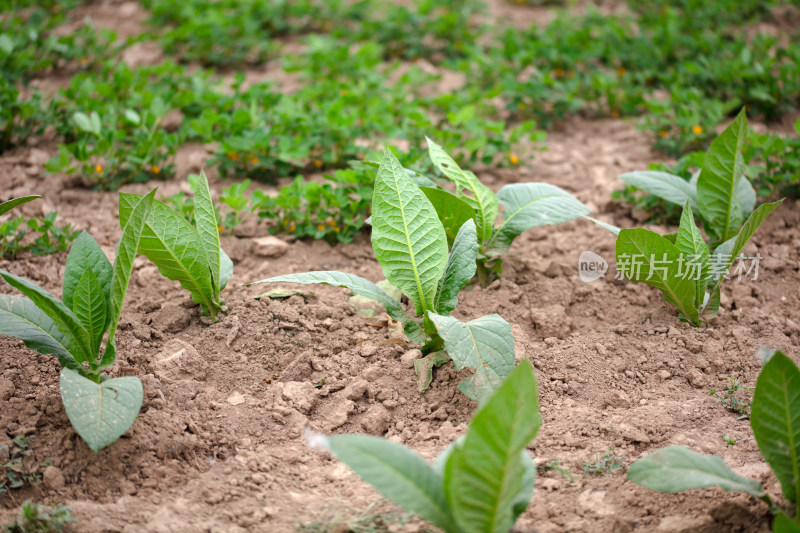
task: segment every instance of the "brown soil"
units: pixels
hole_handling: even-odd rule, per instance
[[[350,246],[292,241],[280,257],[262,258],[252,253],[254,237],[265,235],[265,227],[251,223],[222,243],[235,262],[235,274],[224,294],[228,308],[217,325],[204,325],[186,293],[138,257],[118,336],[119,357],[110,374],[140,376],[146,397],[138,420],[120,440],[95,455],[73,431],[60,403],[57,360],[31,351],[15,339],[0,337],[0,445],[20,434],[32,436],[25,467],[44,481],[0,496],[0,524],[10,520],[25,499],[68,505],[77,519],[73,532],[297,532],[300,524],[330,524],[330,530],[359,516],[382,514],[393,532],[423,532],[424,525],[399,513],[332,456],[308,449],[303,434],[306,428],[327,433],[365,432],[402,442],[431,459],[463,432],[476,406],[455,388],[462,376],[447,364],[437,371],[429,392],[417,394],[414,373],[400,358],[410,349],[380,317],[367,319],[351,310],[345,289],[313,287],[314,296],[293,296],[286,300],[252,299],[272,286],[241,287],[243,283],[289,272],[335,269],[377,280],[382,277],[366,235]],[[521,532],[613,531],[716,532],[770,530],[766,506],[747,497],[714,489],[664,496],[627,482],[623,468],[606,475],[586,475],[583,467],[609,451],[625,466],[660,446],[678,444],[722,456],[738,473],[759,479],[780,502],[780,487],[761,457],[748,425],[708,395],[733,376],[752,388],[760,366],[754,354],[760,345],[783,348],[796,360],[800,341],[800,236],[797,203],[789,201],[770,217],[745,251],[764,256],[758,280],[725,284],[720,316],[701,329],[680,322],[655,289],[606,278],[587,285],[577,277],[577,257],[584,249],[613,257],[613,237],[585,220],[531,231],[515,241],[502,281],[464,292],[454,316],[464,320],[497,312],[513,325],[518,357],[531,359],[537,369],[544,426],[529,449],[540,466],[556,461],[571,477],[547,468],[537,477],[535,497],[515,528]],[[662,158],[648,148],[652,140],[626,122],[573,120],[548,137],[547,150],[536,157],[531,167],[482,173],[481,179],[496,190],[510,182],[547,181],[575,193],[600,218],[626,227],[633,224],[628,211],[608,201],[620,174]],[[58,209],[59,220],[89,231],[111,255],[119,235],[115,193],[90,193],[54,176],[43,177],[41,165],[56,147],[46,142],[0,156],[0,186],[7,197],[38,193],[46,198],[20,208],[27,215]],[[0,265],[59,294],[66,254],[40,258],[27,255]],[[161,195],[169,195],[186,186],[179,180],[158,184]],[[149,184],[125,187],[127,192],[145,192]],[[722,436],[736,438],[736,446],[728,446]],[[212,183],[218,193],[224,182]]]

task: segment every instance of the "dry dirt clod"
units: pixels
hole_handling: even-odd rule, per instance
[[[367,410],[361,421],[361,426],[367,433],[375,435],[381,435],[388,430],[391,419],[391,415],[387,409],[381,405],[374,405]]]
[[[317,403],[318,395],[317,390],[310,382],[286,382],[278,385],[282,388],[281,397],[292,407],[304,414],[308,414]]]
[[[15,387],[12,381],[5,377],[0,377],[0,401],[6,401],[13,397],[15,393]]]
[[[152,322],[153,326],[167,333],[178,333],[184,330],[190,324],[192,316],[189,310],[180,305],[174,304],[166,304],[152,316]]]
[[[414,361],[422,357],[422,352],[418,349],[412,349],[405,352],[401,357],[401,361],[404,367],[409,368],[414,368]]]
[[[65,488],[66,484],[64,476],[60,469],[52,465],[47,467],[46,467],[42,475],[42,480],[45,487],[50,490],[61,490]]]
[[[185,341],[178,339],[172,339],[166,343],[160,352],[156,355],[153,372],[159,379],[176,381],[189,380],[203,381],[207,378],[208,364],[192,345]]]
[[[262,257],[276,258],[285,254],[288,250],[289,244],[279,238],[272,236],[264,236],[252,240],[252,252],[256,255]]]

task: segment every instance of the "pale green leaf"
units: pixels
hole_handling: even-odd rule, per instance
[[[138,415],[143,399],[143,388],[139,379],[131,376],[112,379],[97,383],[66,368],[61,371],[60,387],[62,399],[66,413],[73,427],[92,450],[96,452],[117,440],[133,423]]]
[[[621,228],[588,216],[583,215],[585,216],[581,217],[592,222],[602,227],[610,232],[615,235],[619,235]]]
[[[99,353],[100,344],[108,322],[108,302],[95,274],[91,269],[86,269],[75,289],[73,301],[73,311],[75,315],[88,332],[89,336],[91,354]]]
[[[433,375],[433,369],[442,365],[450,361],[449,355],[444,351],[435,351],[421,358],[414,360],[414,368],[417,375],[417,381],[418,391],[421,395],[428,389],[432,381]]]
[[[503,381],[513,371],[515,362],[514,339],[510,325],[497,314],[488,315],[463,323],[455,318],[429,312],[428,316],[445,344],[445,349],[458,370],[467,367],[477,370],[474,374],[463,380],[459,387],[462,392],[473,400],[479,401],[499,387]]]
[[[442,147],[433,142],[430,138],[426,137],[429,149],[429,156],[436,167],[449,179],[456,185],[456,195],[476,211],[475,216],[476,225],[480,242],[484,242],[490,238],[499,210],[498,200],[492,190],[482,184],[472,172],[462,170],[454,160],[446,153]],[[465,194],[465,190],[470,194]]]
[[[474,218],[475,214],[475,210],[468,204],[451,193],[443,189],[426,187],[419,187],[430,201],[437,213],[438,218],[442,222],[448,241],[448,245],[452,246],[454,240],[458,232],[465,222]]]
[[[375,300],[383,306],[390,317],[403,323],[406,335],[414,342],[424,342],[424,334],[418,324],[406,314],[399,302],[389,296],[375,284],[363,278],[350,274],[333,271],[317,271],[311,272],[283,275],[249,283],[247,286],[262,283],[286,282],[304,284],[323,284],[346,288],[359,295]]]
[[[697,182],[697,199],[701,215],[707,223],[706,229],[716,242],[724,242],[735,235],[744,218],[741,201],[738,197],[739,182],[743,176],[745,166],[741,150],[747,137],[747,118],[743,108],[731,125],[713,141],[706,154],[703,168]]]
[[[77,363],[93,360],[96,354],[90,351],[90,341],[89,334],[69,308],[47,291],[29,281],[1,269],[0,274],[5,281],[28,297],[39,309],[51,319],[57,330],[61,332],[69,344],[70,352]]]
[[[634,463],[628,469],[628,478],[635,483],[658,492],[666,493],[717,486],[727,491],[739,491],[744,492],[756,498],[761,498],[765,493],[760,483],[756,480],[740,476],[733,472],[719,456],[700,454],[681,446],[670,446],[659,449]]]
[[[751,426],[760,451],[780,482],[784,497],[796,504],[800,495],[800,371],[794,362],[781,352],[777,350],[762,369],[757,381],[751,411]]]
[[[41,195],[31,195],[29,196],[21,197],[13,199],[0,203],[0,216],[1,216],[17,206],[27,203],[36,199],[41,198]]]
[[[692,209],[687,200],[682,213],[679,228],[674,243],[682,255],[682,267],[688,278],[695,283],[695,300],[694,307],[700,309],[703,304],[707,286],[711,275],[711,266],[709,250],[698,227],[696,226]]]
[[[0,335],[19,338],[24,342],[26,346],[43,354],[52,354],[57,357],[61,366],[79,370],[79,365],[72,356],[69,338],[63,333],[57,329],[53,321],[28,298],[16,296],[0,295]]]
[[[214,300],[218,300],[221,289],[221,253],[218,224],[206,174],[202,170],[193,186],[196,230],[208,260],[208,266],[211,272],[211,280]]]
[[[418,315],[423,315],[425,311],[434,309],[435,299],[439,281],[444,272],[448,251],[445,231],[431,203],[408,175],[390,150],[386,149],[375,181],[372,208],[372,247],[386,278],[413,302]]]
[[[523,505],[520,497],[531,493],[532,489],[526,485],[532,481],[529,468],[521,455],[541,427],[536,379],[529,361],[523,360],[517,368],[474,416],[462,445],[453,448],[445,466],[445,493],[452,514],[462,533],[508,533]]]
[[[98,282],[103,291],[104,297],[107,301],[110,294],[110,282],[112,275],[112,265],[94,238],[84,230],[79,235],[73,244],[67,257],[62,288],[62,301],[68,308],[73,309],[73,294],[85,270],[92,270]]]
[[[772,533],[800,533],[800,525],[783,513],[778,513],[773,523]]]
[[[156,266],[164,277],[179,282],[184,289],[188,290],[193,300],[214,316],[220,305],[214,294],[211,273],[205,247],[194,227],[182,216],[158,200],[154,200],[138,246],[138,252],[150,259]],[[141,196],[127,193],[120,193],[119,197],[120,223],[125,223],[132,208]]]
[[[355,434],[326,437],[327,445],[337,458],[346,464],[358,475],[377,489],[383,496],[434,525],[449,532],[455,531],[452,518],[445,498],[442,479],[422,457],[400,444],[382,438]]]
[[[220,249],[220,264],[221,268],[220,279],[220,286],[219,288],[221,292],[226,287],[228,282],[233,275],[234,267],[233,263],[229,256],[223,251],[225,250]]]
[[[697,192],[693,184],[682,178],[665,172],[655,171],[635,171],[620,175],[619,178],[631,185],[662,199],[677,205],[684,205],[688,200],[693,210],[698,210],[697,197]]]
[[[667,301],[677,307],[681,315],[696,325],[700,324],[698,310],[695,306],[695,285],[692,279],[684,276],[678,267],[680,260],[680,250],[661,235],[645,229],[622,229],[616,241],[616,255],[617,267],[628,280],[646,283],[659,289]]]
[[[545,225],[555,225],[572,220],[590,213],[589,208],[565,191],[556,186],[544,183],[516,183],[504,186],[497,194],[497,198],[504,207],[502,224],[493,233],[486,248],[498,253],[506,253],[517,236],[533,227]]]
[[[444,274],[440,281],[435,304],[435,310],[438,314],[447,315],[457,306],[459,293],[475,274],[477,266],[476,262],[479,249],[475,224],[472,219],[468,219],[459,230],[454,241],[449,255]]]
[[[122,235],[117,246],[111,282],[110,307],[109,343],[113,342],[131,275],[134,261],[151,207],[155,202],[154,198],[156,189],[152,191],[135,203],[126,221],[122,226]],[[120,217],[123,212],[120,208]]]

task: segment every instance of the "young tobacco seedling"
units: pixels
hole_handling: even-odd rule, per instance
[[[233,263],[220,246],[219,229],[206,175],[202,171],[193,185],[195,226],[188,222],[182,213],[177,212],[158,200],[154,200],[145,224],[138,250],[155,264],[161,274],[170,280],[177,281],[190,292],[193,301],[201,306],[202,311],[210,316],[212,321],[216,321],[216,313],[223,309],[220,295],[233,273]],[[119,200],[120,224],[125,225],[135,206],[141,199],[141,195],[120,192]]]
[[[386,279],[408,297],[413,304],[418,320],[409,316],[399,302],[370,281],[350,274],[333,271],[323,271],[284,275],[255,282],[290,282],[306,284],[320,283],[347,288],[358,295],[372,299],[383,305],[389,315],[403,324],[405,333],[411,341],[422,344],[425,357],[415,362],[421,393],[427,388],[432,378],[432,368],[452,359],[458,369],[466,367],[475,368],[477,372],[463,381],[458,387],[470,398],[478,400],[497,387],[510,373],[515,363],[513,335],[509,324],[496,314],[481,317],[464,324],[449,315],[458,303],[457,294],[475,274],[478,244],[475,222],[470,218],[458,230],[449,253],[445,230],[432,204],[388,148],[377,172],[372,201],[372,246]]]
[[[312,437],[312,443],[325,447],[387,498],[448,533],[487,532],[505,533],[511,530],[517,518],[526,508],[532,496],[536,468],[526,448],[541,427],[536,379],[531,364],[525,359],[476,413],[464,437],[455,441],[442,452],[431,468],[422,457],[404,446],[386,439],[356,434],[325,437]]]
[[[590,210],[571,195],[558,187],[545,183],[515,183],[504,186],[497,194],[480,182],[473,172],[462,170],[454,160],[438,145],[426,137],[432,162],[456,187],[456,194],[437,188],[423,188],[424,192],[432,202],[446,230],[453,235],[467,218],[475,221],[479,251],[477,262],[477,272],[480,285],[484,287],[502,272],[502,255],[508,252],[515,238],[524,232],[536,226],[560,224],[588,214]],[[503,218],[499,226],[495,229],[495,220],[498,216],[500,204],[504,207]]]
[[[109,261],[96,241],[85,231],[80,234],[67,257],[61,301],[35,284],[1,269],[0,277],[27,297],[0,295],[0,334],[19,338],[30,348],[45,354],[56,355],[62,367],[60,378],[61,397],[68,417],[77,432],[93,450],[97,451],[118,439],[136,420],[143,398],[142,384],[137,377],[108,378],[100,373],[115,362],[116,353],[115,335],[133,266],[133,261],[155,193],[155,189],[135,203],[124,227],[113,266]],[[100,353],[103,336],[108,335],[104,350]]]
[[[702,171],[688,183],[679,177],[655,171],[629,173],[622,176],[625,181],[671,202],[684,205],[677,233],[664,236],[643,228],[621,230],[607,225],[603,226],[617,234],[616,259],[621,273],[630,280],[647,283],[660,289],[666,300],[676,306],[682,319],[699,326],[705,313],[715,314],[719,307],[721,282],[757,228],[782,201],[764,204],[755,209],[755,193],[745,175],[741,148],[747,135],[747,121],[743,110],[729,127],[712,143],[705,157]],[[711,240],[711,245],[706,244],[700,229],[695,225],[694,213],[698,213]]]
[[[759,481],[737,475],[724,462],[721,457],[699,454],[681,446],[671,446],[659,449],[629,466],[628,477],[635,483],[663,493],[679,492],[690,489],[717,486],[727,491],[741,491],[768,504],[774,515],[773,532],[790,533],[800,532],[800,505],[797,505],[800,494],[800,398],[800,371],[794,362],[779,350],[765,363],[757,381],[752,407],[751,427],[760,451],[780,482],[784,497],[796,506],[794,518],[787,515],[774,503]]]

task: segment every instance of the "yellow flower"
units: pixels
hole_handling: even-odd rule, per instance
[[[218,232],[222,232],[224,228],[223,227],[222,225],[218,225],[217,230],[218,228]]]
[[[322,161],[314,159],[316,160],[313,161],[313,165],[318,168],[321,168],[323,164]]]
[[[612,110],[611,116],[614,118],[619,118],[620,116],[620,115],[619,111],[615,110],[613,112]]]
[[[98,173],[102,173],[103,171],[103,166],[99,164],[97,164],[95,168],[95,171]]]
[[[515,165],[519,163],[519,160],[517,156],[512,154],[509,158],[511,163]]]
[[[626,74],[627,70],[623,67],[622,68],[621,66],[617,68],[617,73],[621,76]]]
[[[667,130],[660,130],[660,132],[659,133],[662,138],[666,138],[668,135],[668,134]]]
[[[151,168],[152,172],[155,174],[159,174],[161,169],[160,168],[158,165],[153,165]]]
[[[329,219],[328,221],[328,225],[333,226],[331,227],[335,226],[335,221],[333,219]]]
[[[250,163],[254,165],[258,163],[259,161],[259,159],[257,157],[253,156],[251,156],[250,161]]]
[[[564,76],[565,72],[564,70],[560,68],[556,68],[554,72],[555,77],[560,77]]]
[[[239,156],[234,152],[229,152],[226,154],[228,158],[234,161],[237,161]]]
[[[333,230],[335,233],[339,233],[340,232],[340,228],[335,226],[334,228],[333,226]]]
[[[289,230],[290,232],[294,232],[296,230],[296,226],[294,223],[289,226]]]
[[[325,230],[325,226],[323,224],[319,224],[318,226],[317,224],[317,228],[321,231]]]
[[[692,127],[692,131],[697,135],[699,135],[703,133],[703,129],[701,126],[697,125],[696,125]]]

